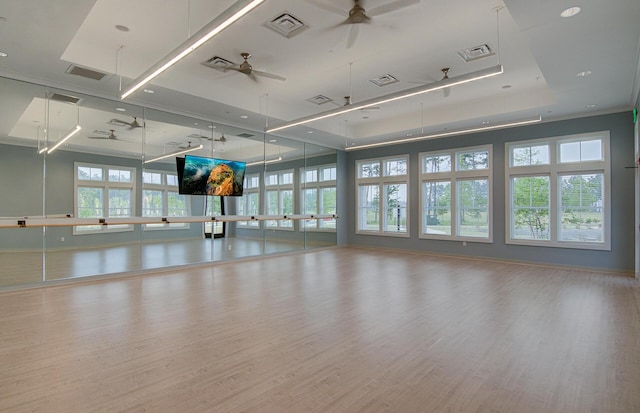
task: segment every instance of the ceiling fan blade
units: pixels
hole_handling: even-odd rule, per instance
[[[258,76],[264,77],[272,79],[281,81],[285,81],[286,79],[285,77],[278,75],[261,71],[253,70],[252,69],[252,73]]]
[[[396,11],[400,9],[420,3],[420,0],[396,0],[383,5],[379,6],[367,11],[367,15],[370,17],[373,17],[392,12]]]
[[[351,48],[355,43],[356,40],[358,36],[359,29],[359,25],[357,24],[352,24],[350,28],[347,40],[347,48]]]
[[[344,16],[348,14],[348,10],[343,10],[341,9],[328,4],[326,4],[318,0],[305,0],[309,3],[317,7],[330,12],[337,14],[341,16]]]

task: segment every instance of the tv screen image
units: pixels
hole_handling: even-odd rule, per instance
[[[183,194],[198,195],[229,196],[242,196],[243,188],[243,182],[246,164],[242,162],[211,158],[202,157],[190,155],[186,155],[182,177],[182,182],[181,189]]]

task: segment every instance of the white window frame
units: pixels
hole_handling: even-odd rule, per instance
[[[265,215],[287,215],[283,210],[282,196],[281,198],[282,191],[291,191],[292,197],[292,209],[289,215],[293,215],[295,208],[294,173],[294,169],[288,169],[284,170],[264,171],[264,207]],[[293,220],[272,220],[264,222],[264,229],[277,230],[294,231]],[[270,192],[274,190],[277,194],[277,204],[278,204],[276,213],[271,212],[268,205],[269,201],[268,192]],[[284,183],[282,178],[284,174],[290,174],[291,178],[291,183]],[[269,184],[268,179],[271,176],[276,176],[276,184]]]
[[[410,158],[408,154],[400,155],[368,159],[356,160],[356,200],[355,204],[356,212],[356,217],[355,228],[356,234],[409,238],[411,230],[410,219],[410,194],[411,190],[410,181]],[[406,223],[404,232],[398,232],[388,231],[384,229],[385,208],[379,200],[378,217],[379,225],[379,230],[370,230],[360,229],[360,186],[378,186],[379,196],[380,201],[384,195],[384,186],[394,184],[406,184],[406,198],[405,215]],[[404,160],[406,163],[406,173],[403,175],[385,175],[385,166],[387,161]],[[378,177],[360,177],[361,164],[378,163],[380,173]]]
[[[252,174],[245,174],[243,186],[243,196],[237,197],[236,206],[237,215],[259,215],[260,211],[258,211],[254,214],[247,214],[249,195],[253,194],[257,194],[258,198],[257,204],[259,209],[260,203],[260,189],[262,180],[261,179],[262,173],[254,173]],[[239,221],[235,223],[238,228],[247,229],[261,229],[260,221]],[[257,185],[253,186],[249,185],[250,181],[254,179],[256,178]],[[238,211],[243,211],[242,214]]]
[[[127,189],[131,191],[131,217],[135,216],[136,212],[135,204],[136,194],[136,167],[130,167],[100,164],[95,164],[80,162],[74,162],[74,216],[79,218],[78,207],[78,188],[98,188],[103,190],[103,213],[102,217],[108,218],[109,204],[109,190],[114,189]],[[82,229],[82,226],[73,226],[72,235],[102,234],[106,233],[129,232],[134,230],[134,225],[129,224],[115,226],[105,225],[101,225],[99,229]],[[102,170],[103,179],[99,181],[95,180],[82,180],[78,178],[78,171],[80,167],[85,167]],[[131,182],[111,182],[108,178],[108,174],[110,169],[130,172]]]
[[[179,195],[179,189],[177,185],[169,185],[167,177],[169,175],[176,176],[176,182],[177,180],[177,174],[174,172],[159,170],[152,170],[144,169],[142,177],[142,196],[144,197],[144,190],[160,191],[162,194],[162,212],[161,216],[169,218],[168,203],[169,192],[175,193]],[[189,223],[160,223],[158,224],[143,224],[143,231],[173,230],[182,230],[191,228]],[[144,174],[146,173],[161,174],[161,184],[145,183],[144,180]],[[191,210],[190,197],[182,195],[185,199],[186,214],[189,216]],[[145,217],[143,209],[140,214]]]
[[[323,180],[321,174],[324,169],[332,168],[335,169],[337,175],[337,168],[336,164],[322,164],[324,165],[311,166],[300,169],[300,182],[299,197],[301,205],[301,213],[306,213],[304,191],[308,189],[316,189],[316,204],[317,208],[314,214],[323,214],[320,212],[323,202],[322,193],[323,189],[333,189],[337,192],[337,183],[336,179]],[[313,220],[300,220],[300,231],[311,232],[336,232],[337,227],[337,223],[335,219],[317,219]],[[311,182],[305,182],[307,171],[316,171],[316,180]],[[326,222],[331,222],[333,225],[329,227],[322,225]],[[311,221],[315,221],[315,226],[309,226],[306,224]],[[336,200],[336,210],[337,208],[337,198]]]
[[[424,239],[452,240],[466,242],[493,243],[493,144],[476,146],[455,148],[451,149],[419,153],[420,182],[419,195],[419,238]],[[487,224],[488,232],[488,237],[478,237],[459,235],[458,214],[459,207],[457,199],[458,181],[483,179],[487,180],[488,186]],[[450,196],[451,234],[429,234],[424,232],[425,221],[423,187],[426,182],[450,182]],[[481,152],[486,150],[488,154],[488,165],[487,169],[458,170],[458,154],[470,152]],[[441,156],[442,155],[450,156],[451,162],[451,171],[435,172],[425,172],[423,168],[425,157]]]
[[[505,143],[505,244],[595,250],[611,251],[611,207],[610,134],[608,130],[588,133],[509,142]],[[593,174],[598,173],[603,174],[603,180],[604,190],[602,194],[604,211],[603,216],[604,238],[602,243],[566,241],[559,240],[561,221],[561,198],[559,181],[562,176],[581,174]],[[549,240],[537,240],[512,238],[512,187],[511,183],[513,177],[536,176],[549,176],[550,188],[549,223]],[[603,160],[595,161],[560,162],[559,144],[593,139],[601,139]],[[549,144],[549,165],[511,166],[512,148],[530,145]]]

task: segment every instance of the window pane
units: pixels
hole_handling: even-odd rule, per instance
[[[603,174],[585,174],[581,175],[560,176],[561,208],[561,225],[559,237],[559,241],[568,241],[602,243],[604,239],[604,229],[602,224],[604,220],[603,201],[603,184],[604,178]]]
[[[302,193],[303,197],[302,202],[303,214],[318,214],[318,203],[317,199],[318,195],[318,190],[315,188],[306,188],[308,189],[303,189]],[[317,228],[317,219],[310,219],[303,222],[303,226],[306,228]]]
[[[99,188],[92,188],[78,187],[78,214],[79,218],[98,218],[103,216],[104,207],[103,200],[103,189]]]
[[[131,201],[132,191],[128,189],[117,189],[119,190],[109,189],[109,200],[108,217],[131,217]]]
[[[143,183],[149,184],[160,185],[162,184],[162,176],[160,173],[144,172],[143,173]]]
[[[406,223],[406,200],[406,184],[393,184],[391,185],[384,185],[384,192],[386,201],[384,205],[385,209],[384,214],[384,231],[389,232],[398,232],[405,233],[407,232]]]
[[[280,213],[283,215],[291,215],[293,212],[293,190],[281,190],[280,193],[280,206],[281,208]],[[292,227],[294,223],[290,220],[280,220],[280,227]]]
[[[142,216],[147,217],[161,217],[163,213],[162,200],[162,191],[152,190],[143,190],[142,197]]]
[[[564,163],[586,161],[603,160],[602,145],[602,139],[590,139],[586,140],[560,143],[559,147],[560,157],[560,162]]]
[[[173,216],[180,217],[189,215],[187,209],[187,200],[185,196],[181,195],[176,192],[171,191],[167,193],[168,200],[168,207],[167,216]]]
[[[422,160],[422,172],[424,173],[451,172],[451,155],[437,155],[435,156],[424,156]]]
[[[424,234],[444,235],[451,235],[451,185],[450,181],[431,181],[423,183],[423,228],[422,230]]]
[[[476,151],[462,152],[457,153],[457,170],[480,170],[489,168],[489,153],[485,150],[480,151]]]
[[[384,163],[385,167],[384,172],[385,176],[398,176],[407,174],[407,163],[406,159],[395,159],[391,160],[385,160]]]
[[[488,204],[489,200],[488,193],[488,180],[484,179],[476,180],[462,180],[457,182],[458,218],[458,236],[481,237],[489,238],[488,225],[489,220],[488,213]]]
[[[108,180],[111,182],[131,182],[131,171],[127,170],[109,169],[109,176]]]
[[[84,167],[78,167],[78,179],[80,180],[103,181],[103,172],[102,168]]]
[[[288,172],[280,174],[280,185],[292,184],[293,182],[293,173],[291,172]]]
[[[278,200],[278,191],[276,190],[265,191],[266,201],[266,209],[265,213],[268,215],[279,215]],[[268,227],[277,227],[278,220],[269,220],[264,224]],[[276,174],[271,177],[277,178]]]
[[[380,176],[380,161],[373,161],[371,162],[365,162],[359,164],[359,178],[376,177]]]
[[[515,166],[548,165],[550,163],[549,150],[549,145],[545,144],[543,145],[513,147],[512,152],[511,165]]]
[[[326,167],[321,169],[321,181],[327,181],[336,180],[336,167]]]
[[[316,182],[317,180],[317,171],[316,169],[312,169],[310,170],[306,170],[305,173],[304,181],[305,183]]]
[[[358,229],[363,230],[368,230],[379,231],[380,229],[379,212],[379,205],[380,201],[379,194],[379,185],[361,185],[359,188],[359,194],[358,198],[359,206],[359,217]]]
[[[178,180],[177,175],[169,174],[166,175],[167,185],[169,186],[173,186],[177,187],[178,185]]]
[[[516,177],[512,179],[512,210],[511,237],[514,239],[523,239],[546,240],[550,240],[549,223],[550,193],[549,176],[535,176],[533,177]]]
[[[336,187],[330,187],[328,188],[322,188],[321,193],[321,201],[320,199],[321,207],[320,214],[336,214]],[[320,228],[335,229],[336,227],[336,220],[331,218],[325,218],[320,221]]]
[[[278,185],[278,178],[277,174],[273,173],[271,173],[265,175],[265,185],[271,186],[276,185]]]

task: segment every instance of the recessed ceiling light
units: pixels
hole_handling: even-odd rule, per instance
[[[116,110],[117,111],[121,112],[125,112],[126,110],[126,109],[121,107],[117,107]]]
[[[409,137],[413,136],[413,133],[405,133],[407,134],[404,136]]]
[[[483,120],[482,125],[486,125],[490,123],[490,121],[484,121]]]
[[[311,131],[311,130],[306,133],[311,134],[315,133],[313,132],[315,131]]]
[[[8,54],[4,52],[0,51],[0,57],[8,57]]]
[[[586,77],[592,74],[592,72],[588,70],[587,71],[583,71],[576,74],[577,77]]]
[[[115,28],[120,31],[124,32],[128,32],[129,30],[130,29],[126,26],[122,25],[116,25]]]
[[[597,104],[589,104],[584,107],[589,109],[597,107]]]
[[[144,91],[143,89],[144,93],[150,94],[154,94],[155,92],[154,90],[150,89],[144,89]]]
[[[573,6],[575,7],[570,7],[562,11],[560,14],[561,17],[566,18],[572,17],[578,14],[581,10],[581,8],[577,6]]]
[[[240,118],[245,119],[249,118],[248,117],[247,115],[241,115]]]
[[[199,122],[194,122],[194,126],[195,124],[197,127],[198,123]]]
[[[269,141],[270,143],[274,143],[277,142],[277,139],[270,139]]]
[[[209,125],[208,128],[213,129],[217,128],[216,127],[215,125]]]

